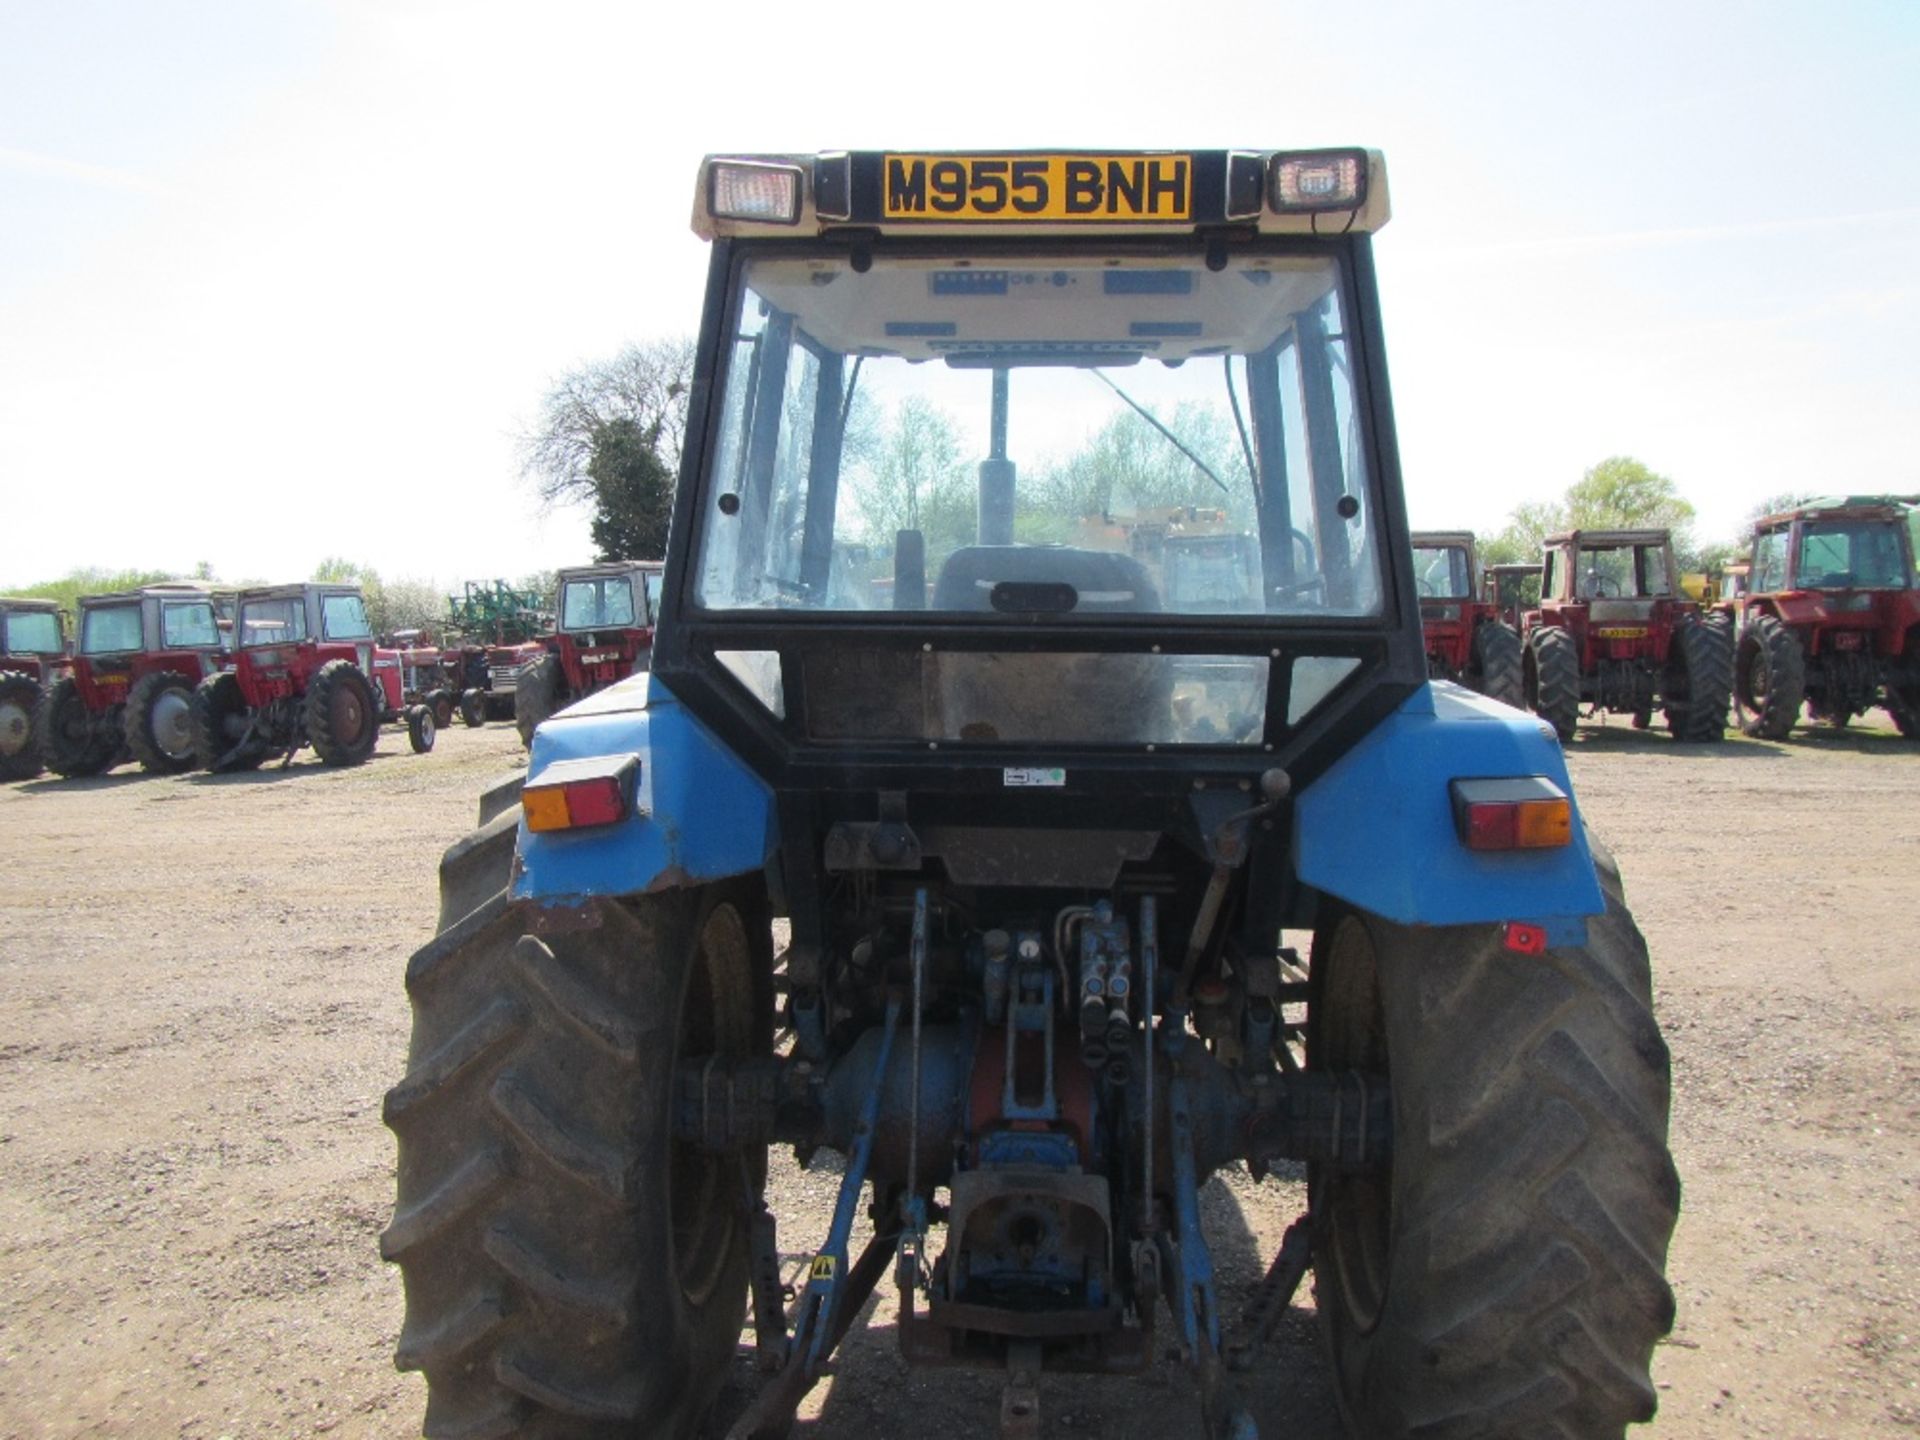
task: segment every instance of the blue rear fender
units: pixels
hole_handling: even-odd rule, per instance
[[[775,851],[774,801],[769,788],[650,674],[644,672],[583,700],[543,723],[534,735],[526,784],[538,785],[544,770],[559,761],[629,755],[639,758],[631,814],[616,824],[575,831],[530,832],[522,820],[512,890],[514,898],[564,908],[587,900],[688,886],[762,870]]]
[[[1293,850],[1298,877],[1307,885],[1399,924],[1446,925],[1517,921],[1541,925],[1554,946],[1585,944],[1587,918],[1605,907],[1575,800],[1572,844],[1562,849],[1491,853],[1468,850],[1456,831],[1449,788],[1451,780],[1541,775],[1572,795],[1562,752],[1550,725],[1446,681],[1425,685],[1298,796],[1293,811]]]

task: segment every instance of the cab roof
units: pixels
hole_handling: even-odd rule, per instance
[[[266,599],[303,598],[309,594],[337,594],[341,593],[362,594],[362,586],[357,582],[329,582],[311,581],[247,588],[236,592],[235,600],[243,602]]]
[[[704,240],[733,236],[801,238],[837,231],[950,236],[1189,233],[1226,227],[1275,234],[1336,234],[1379,230],[1391,214],[1382,154],[1357,147],[1337,150],[1212,150],[850,151],[706,156],[700,167],[693,208],[692,229]]]
[[[57,601],[39,597],[0,597],[0,605],[12,610],[43,612],[57,612],[61,607]]]
[[[212,599],[210,592],[202,585],[183,582],[163,582],[126,590],[79,597],[76,603],[82,607],[134,602],[150,597],[169,599]]]
[[[1765,516],[1755,522],[1755,528],[1760,529],[1796,520],[1828,515],[1887,521],[1904,519],[1912,508],[1920,504],[1920,495],[1866,495],[1862,496],[1830,496],[1810,499],[1797,506]]]
[[[1643,528],[1639,529],[1595,529],[1573,530],[1547,536],[1543,542],[1546,547],[1553,548],[1571,544],[1577,547],[1611,547],[1631,545],[1668,545],[1671,539],[1671,531],[1663,528]]]
[[[1474,532],[1466,531],[1453,532],[1443,531],[1415,531],[1411,537],[1412,544],[1416,547],[1436,548],[1450,546],[1473,548],[1476,543]]]

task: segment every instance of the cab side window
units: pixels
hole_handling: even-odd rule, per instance
[[[1750,590],[1757,593],[1775,592],[1785,588],[1786,572],[1787,536],[1785,530],[1777,530],[1756,536],[1753,553]]]

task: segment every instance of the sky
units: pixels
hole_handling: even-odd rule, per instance
[[[1920,7],[1908,0],[1544,3],[1534,0],[1276,0],[1244,5],[981,3],[960,6],[640,5],[414,0],[0,0],[0,589],[80,567],[186,569],[206,561],[222,579],[303,577],[330,555],[413,580],[511,577],[591,558],[584,512],[540,513],[515,445],[555,379],[630,342],[695,331],[707,254],[687,223],[703,153],[874,148],[1377,147],[1386,153],[1395,215],[1375,246],[1405,481],[1416,527],[1498,529],[1516,502],[1556,496],[1601,458],[1628,453],[1677,481],[1707,539],[1732,535],[1757,501],[1783,491],[1919,491]]]

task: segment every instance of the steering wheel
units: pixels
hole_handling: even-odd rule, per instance
[[[1417,595],[1422,598],[1438,598],[1438,591],[1433,582],[1426,579],[1416,578]]]
[[[1611,577],[1605,576],[1595,572],[1590,572],[1588,578],[1588,591],[1591,598],[1621,598],[1623,593],[1620,583]]]

